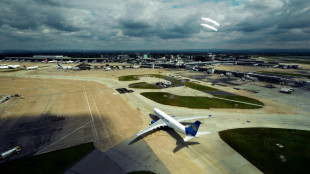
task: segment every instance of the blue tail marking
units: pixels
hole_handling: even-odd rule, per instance
[[[58,63],[57,63],[59,67],[63,67]]]
[[[195,136],[197,134],[199,127],[201,123],[201,122],[197,120],[197,121],[189,126],[190,127],[185,128],[186,135],[191,134],[189,135]]]

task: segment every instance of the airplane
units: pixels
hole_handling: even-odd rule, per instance
[[[58,63],[58,61],[56,60],[48,61],[46,58],[45,62],[48,63]]]
[[[105,71],[110,71],[112,69],[110,67],[106,67],[102,69]]]
[[[29,70],[33,70],[38,69],[38,66],[26,67],[26,65],[23,65],[25,69]]]
[[[8,69],[12,69],[19,68],[21,66],[19,65],[8,65]]]
[[[68,61],[65,61],[66,64],[70,64],[74,62],[75,61],[70,61],[72,60]]]
[[[160,118],[160,119],[155,122],[154,120],[151,121],[151,125],[143,130],[142,130],[135,135],[139,136],[145,133],[161,127],[167,126],[181,133],[186,135],[187,136],[183,139],[185,143],[186,142],[193,138],[199,138],[197,137],[204,135],[212,133],[210,132],[198,132],[199,127],[201,123],[201,122],[197,120],[196,122],[192,124],[188,127],[186,127],[179,122],[181,122],[202,118],[207,118],[211,117],[211,115],[207,116],[185,117],[175,117],[173,116],[171,117],[159,109],[155,108],[154,109],[154,113],[156,113],[156,116]]]
[[[1,64],[0,69],[7,69],[10,68],[6,65],[2,65]]]
[[[72,69],[72,66],[61,66],[58,62],[57,65],[58,63],[58,68],[61,69]]]
[[[21,66],[19,65],[11,65],[1,64],[0,69],[13,69],[18,68]]]

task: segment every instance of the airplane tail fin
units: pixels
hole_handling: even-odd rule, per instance
[[[199,127],[201,123],[201,122],[197,120],[196,122],[189,126],[190,127],[185,128],[186,135],[187,135],[184,139],[185,143],[186,142],[195,137],[198,137],[204,135],[212,133],[210,132],[198,132]]]
[[[27,68],[25,67],[27,66],[23,65],[25,69]]]
[[[59,67],[63,67],[58,63],[57,62],[58,66]]]
[[[201,123],[201,122],[197,120],[197,121],[189,126],[190,127],[185,128],[186,135],[196,136],[197,133],[200,125]]]

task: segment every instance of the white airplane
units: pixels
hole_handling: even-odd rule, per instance
[[[68,61],[65,61],[66,64],[70,64],[74,62],[75,61],[70,61],[72,60]]]
[[[20,67],[20,65],[8,65],[8,68],[11,69],[15,69]]]
[[[0,69],[7,69],[10,68],[6,65],[2,65],[1,64]]]
[[[110,71],[112,69],[110,67],[106,67],[102,69],[105,71]]]
[[[48,63],[58,63],[58,61],[56,60],[48,61],[46,58],[45,62]]]
[[[186,127],[179,122],[181,122],[202,118],[207,118],[211,117],[211,115],[207,116],[185,117],[175,117],[173,116],[171,117],[159,109],[155,108],[154,107],[154,111],[156,114],[160,119],[156,122],[152,120],[150,126],[143,130],[137,133],[136,135],[139,136],[145,133],[161,127],[167,126],[187,136],[184,139],[185,143],[186,142],[195,137],[198,138],[198,137],[204,135],[212,133],[210,132],[198,132],[199,127],[201,123],[201,122],[197,120],[196,122],[192,124],[188,127]]]
[[[61,69],[72,69],[72,66],[61,66],[58,62],[57,65],[58,63],[58,68]]]
[[[26,67],[26,65],[23,65],[25,69],[29,70],[33,70],[38,69],[38,66]]]

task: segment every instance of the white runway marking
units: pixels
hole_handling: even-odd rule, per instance
[[[79,130],[83,128],[88,124],[92,122],[90,121],[88,122],[75,130],[70,133],[59,139],[53,143],[42,149],[35,154],[38,154],[50,147],[60,141],[74,133]]]
[[[98,140],[98,135],[94,122],[93,114],[92,114],[90,106],[87,95],[85,90],[85,86],[84,88],[84,92],[88,106],[91,118],[92,126],[93,124],[93,129],[95,136],[95,141]]]
[[[5,112],[9,113],[13,113],[8,111],[7,110],[13,106],[17,101],[20,101],[18,100],[14,101],[13,103],[9,104],[5,107],[7,107],[5,110]]]
[[[111,145],[113,146],[113,143],[111,142],[110,135],[108,133],[107,129],[108,129],[115,134],[121,136],[119,137],[123,138],[123,136],[113,130],[103,122],[101,115],[99,111],[96,103],[92,94],[92,93],[91,91],[91,95],[95,105],[97,111],[99,115],[99,117],[103,126],[103,127],[109,136],[109,140]]]

